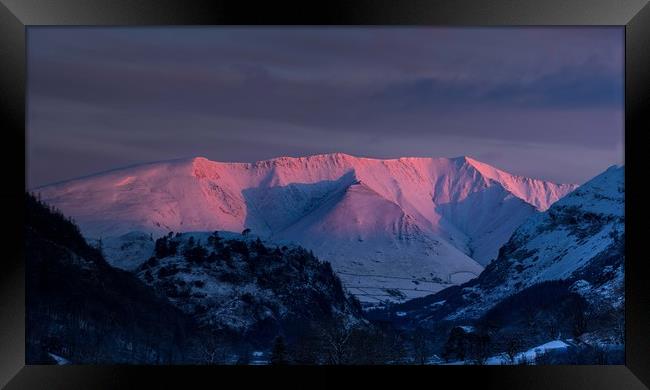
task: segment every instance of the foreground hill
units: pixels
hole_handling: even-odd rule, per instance
[[[27,362],[31,364],[66,362],[90,364],[128,364],[233,363],[240,359],[247,362],[253,349],[269,352],[274,338],[282,334],[290,344],[308,332],[323,329],[335,331],[369,326],[362,320],[360,304],[343,291],[340,281],[327,263],[321,262],[303,248],[267,248],[258,241],[208,239],[207,249],[191,236],[163,237],[155,244],[154,256],[142,265],[136,274],[110,266],[103,257],[101,249],[88,245],[76,226],[70,220],[31,196],[26,195],[25,254],[27,268],[26,301],[26,328]],[[327,352],[320,352],[319,359]]]
[[[337,326],[349,327],[363,324],[360,302],[344,291],[340,280],[333,271],[329,263],[319,261],[313,254],[300,247],[270,247],[263,244],[261,240],[248,240],[241,237],[226,239],[214,234],[179,234],[162,237],[156,241],[154,255],[136,270],[138,277],[203,326],[229,333],[231,337],[244,339],[259,345],[268,345],[279,333],[289,338],[294,338],[307,332],[312,328],[337,322]]]

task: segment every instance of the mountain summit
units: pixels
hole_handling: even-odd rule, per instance
[[[42,199],[76,219],[86,237],[107,240],[136,232],[158,236],[168,232],[225,231],[239,232],[247,228],[254,234],[277,243],[298,243],[314,251],[320,258],[330,261],[349,289],[367,302],[425,295],[451,284],[461,283],[479,274],[483,267],[496,257],[499,248],[525,219],[539,211],[543,211],[578,186],[570,184],[559,184],[513,175],[468,157],[375,159],[335,153],[296,158],[282,157],[251,163],[214,162],[202,157],[141,165],[112,171],[39,188]],[[137,263],[123,266],[132,269]]]

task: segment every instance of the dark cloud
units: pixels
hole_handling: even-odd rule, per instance
[[[247,161],[281,155],[297,155],[336,151],[381,157],[408,155],[473,155],[519,172],[561,181],[581,182],[608,165],[622,161],[623,97],[623,28],[193,28],[34,28],[28,29],[28,177],[31,186],[137,162],[200,155],[219,160]],[[553,161],[518,161],[521,151],[538,149],[557,156]],[[568,157],[578,155],[583,160],[573,161]]]

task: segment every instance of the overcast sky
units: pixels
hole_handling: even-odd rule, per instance
[[[624,28],[596,28],[248,28],[218,27],[202,28],[81,28],[37,27],[28,29],[28,186],[32,187],[137,163],[197,156],[220,161],[252,161],[274,157],[336,152],[379,158],[410,156],[452,157],[467,155],[514,173],[561,182],[582,183],[613,164],[623,163],[623,112]]]

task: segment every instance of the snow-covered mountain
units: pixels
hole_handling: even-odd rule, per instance
[[[117,266],[132,270],[150,254],[146,237],[152,234],[154,238],[169,232],[218,231],[240,232],[247,227],[256,235],[280,243],[296,242],[314,251],[319,258],[330,261],[350,291],[366,302],[422,296],[452,284],[462,283],[478,275],[486,264],[496,257],[499,248],[525,219],[548,206],[577,187],[515,176],[470,158],[404,158],[383,160],[357,157],[339,153],[296,158],[283,157],[254,163],[225,163],[199,158],[141,165],[60,183],[36,189],[44,201],[57,207],[74,218],[87,238],[101,238],[109,249],[107,256]]]
[[[622,312],[624,301],[624,167],[613,166],[554,204],[547,211],[532,216],[515,231],[509,241],[501,248],[498,258],[489,264],[478,278],[430,296],[408,302],[395,309],[413,321],[434,323],[442,321],[471,322],[481,318],[489,310],[508,299],[512,302],[528,300],[516,296],[528,289],[528,296],[538,296],[543,289],[550,290],[545,281],[564,281],[570,292],[578,294],[586,300],[590,307],[587,311],[595,320],[607,322],[608,326],[601,326],[600,331],[607,330],[613,333],[615,325],[623,322]],[[538,292],[531,291],[537,286],[542,286]],[[508,312],[513,313],[517,311],[511,307]]]

